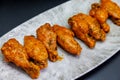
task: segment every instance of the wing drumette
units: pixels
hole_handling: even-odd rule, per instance
[[[24,46],[26,50],[29,57],[33,59],[34,63],[40,67],[40,69],[46,68],[48,65],[48,60],[47,60],[48,58],[48,54],[46,49],[42,42],[41,42],[38,40],[33,36],[25,36],[24,39]]]
[[[33,63],[28,61],[28,57],[26,52],[24,48],[16,39],[12,38],[13,39],[8,40],[3,46],[1,50],[2,50],[2,55],[3,53],[6,62],[11,62],[15,64],[25,70],[31,77],[32,78],[37,78],[39,75],[40,70],[39,72],[40,68],[38,66]]]
[[[56,36],[57,38],[56,33],[53,32],[51,27],[49,23],[47,23],[39,27],[36,31],[37,35],[37,37],[42,43],[43,41],[43,43],[45,46],[48,52],[48,56],[50,60],[54,62],[58,60],[59,60],[63,59],[58,55],[57,51],[57,47],[56,38]]]
[[[64,27],[57,25],[55,25],[51,28],[53,28],[53,30],[57,35],[57,41],[63,49],[70,53],[74,55],[79,55],[82,49],[75,39],[74,38],[74,33],[68,29]]]

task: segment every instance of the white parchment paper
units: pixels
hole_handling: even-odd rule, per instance
[[[97,42],[96,46],[94,49],[90,49],[81,41],[75,38],[79,43],[82,47],[83,49],[80,56],[73,56],[63,50],[58,46],[58,52],[60,55],[64,55],[64,59],[62,61],[54,62],[54,63],[49,61],[48,67],[45,69],[40,71],[41,73],[38,79],[36,80],[72,80],[76,78],[81,76],[90,71],[96,67],[101,64],[112,56],[118,51],[120,50],[120,27],[116,26],[118,25],[113,24],[111,20],[106,21],[108,22],[111,28],[110,32],[107,35],[107,37],[105,41],[103,42]],[[44,23],[48,22],[52,25],[54,24],[58,24],[64,26],[68,27],[66,28],[70,28],[70,27],[67,22],[68,18],[72,16],[77,13],[82,12],[88,14],[90,7],[93,2],[99,2],[99,0],[72,0],[70,1],[69,1],[56,7],[42,13],[29,20],[22,24],[18,26],[14,29],[7,33],[3,36],[0,39],[0,47],[2,47],[3,43],[7,41],[9,39],[14,37],[15,38],[20,41],[21,44],[23,44],[23,37],[26,35],[36,35],[35,31],[39,26],[44,24]],[[21,69],[17,67],[13,64],[9,64],[7,63],[3,60],[3,56],[0,51],[0,80],[31,80],[31,78]],[[115,0],[113,1],[120,5],[120,0]]]

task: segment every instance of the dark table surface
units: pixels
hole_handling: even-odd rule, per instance
[[[68,0],[0,0],[0,36],[1,38],[3,34],[4,36],[4,34],[20,24],[31,18],[44,11],[54,7],[58,5],[67,1]],[[85,75],[75,80],[120,80],[120,51],[117,53],[111,58],[101,65]]]

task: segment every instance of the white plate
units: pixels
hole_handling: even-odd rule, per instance
[[[118,51],[120,50],[120,27],[119,27],[115,25],[109,20],[106,22],[108,22],[111,28],[111,30],[107,35],[107,37],[105,41],[103,42],[97,42],[96,47],[93,49],[89,49],[84,43],[77,39],[75,39],[79,42],[83,49],[80,56],[75,57],[67,53],[63,50],[60,48],[58,48],[58,51],[60,55],[64,55],[64,59],[62,61],[54,62],[49,62],[47,69],[41,70],[41,73],[38,79],[39,80],[72,80],[81,76],[95,68],[104,62],[111,57]],[[15,38],[21,42],[23,45],[23,37],[26,35],[36,35],[35,30],[41,25],[47,22],[51,23],[52,24],[57,24],[65,26],[69,28],[71,28],[70,27],[67,22],[68,18],[71,16],[72,16],[77,13],[82,12],[88,14],[90,7],[93,2],[99,2],[99,0],[72,0],[70,1],[69,1],[56,7],[42,13],[33,18],[18,26],[14,29],[9,32],[2,37],[0,39],[0,47],[2,46],[4,42],[5,42],[9,39],[14,37]],[[31,79],[24,71],[12,64],[9,64],[5,62],[4,63],[3,56],[0,51],[0,79],[8,80],[31,80]],[[113,0],[117,3],[120,3],[120,0]]]

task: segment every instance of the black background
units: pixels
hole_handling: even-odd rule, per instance
[[[68,1],[66,0],[0,0],[0,36],[1,38],[3,34],[4,36],[4,34],[20,24],[33,17],[44,11],[54,7],[62,3]],[[80,78],[78,79],[83,80],[120,80],[120,69],[119,71],[120,65],[120,51],[117,53],[111,58],[103,64],[93,70]]]

